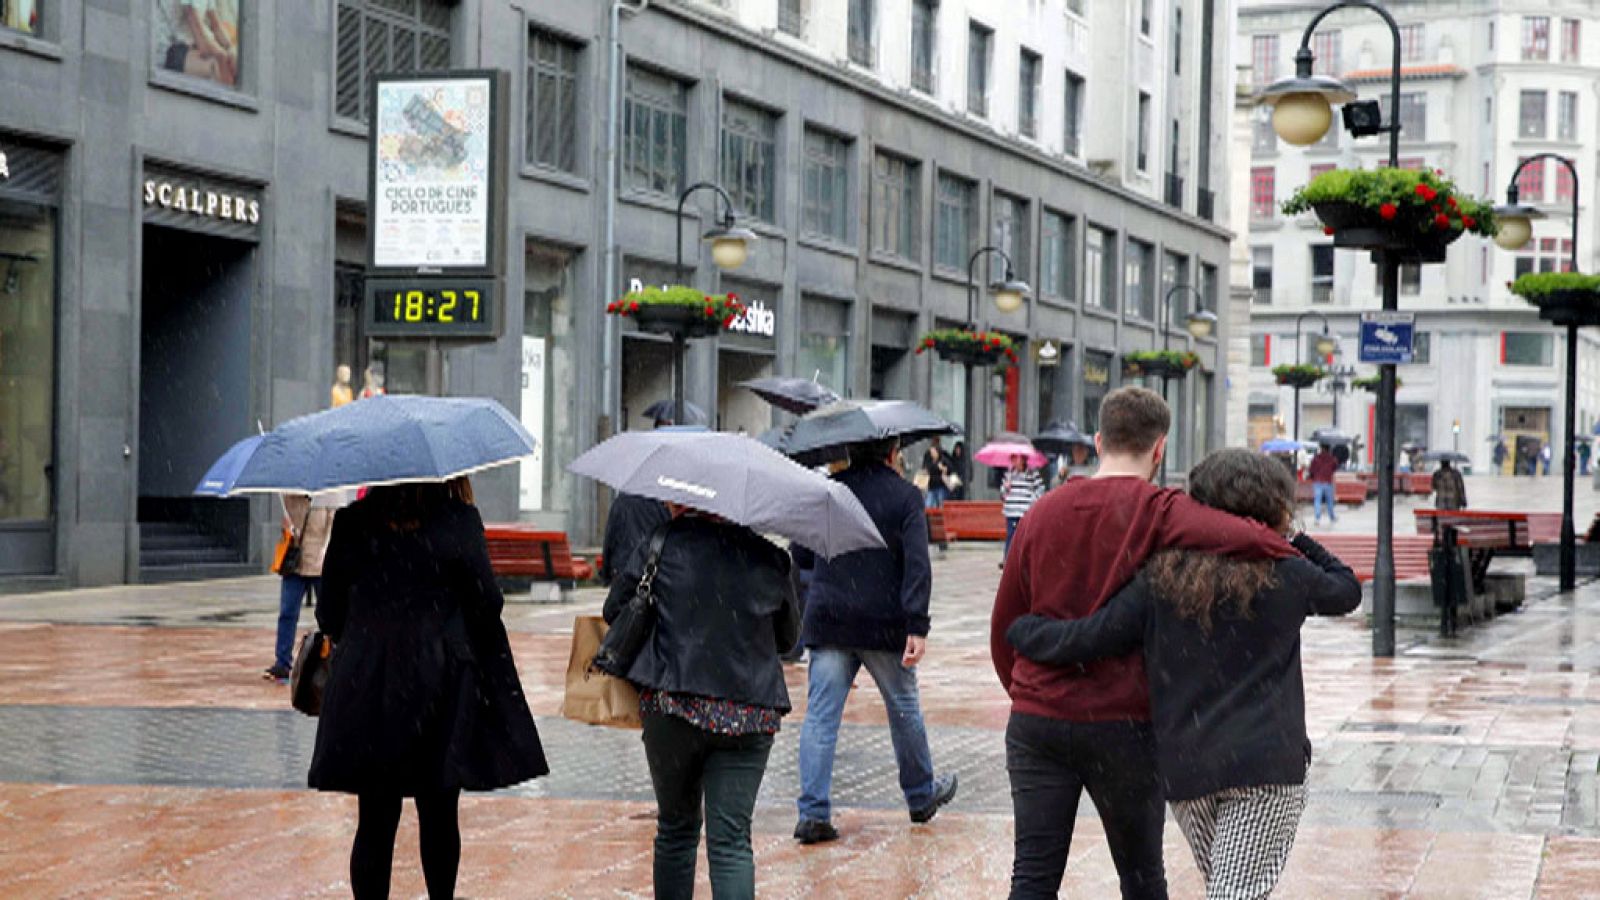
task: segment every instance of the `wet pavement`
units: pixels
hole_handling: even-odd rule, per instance
[[[302,789],[315,723],[287,709],[285,690],[258,678],[270,655],[278,582],[270,578],[0,597],[0,897],[287,897],[347,895],[346,863],[355,810],[353,799]],[[1307,714],[1316,756],[1310,775],[1311,801],[1279,897],[1600,898],[1600,584],[1586,583],[1572,596],[1553,595],[1550,582],[1532,579],[1527,608],[1444,641],[1421,629],[1401,632],[1399,658],[1374,662],[1365,624],[1357,619],[1312,622],[1305,631]],[[987,620],[998,572],[996,548],[958,546],[935,564],[934,635],[920,675],[936,766],[962,775],[961,794],[930,826],[911,826],[898,796],[883,707],[865,674],[847,712],[836,773],[838,844],[800,849],[791,839],[804,669],[788,670],[797,709],[780,734],[758,804],[755,841],[760,894],[775,897],[1004,897],[1010,865],[1010,822],[1003,749],[1007,705],[987,659]],[[508,628],[554,770],[548,779],[463,803],[462,897],[648,897],[653,806],[637,733],[580,727],[557,716],[573,615],[597,610],[600,594],[584,590],[568,605],[522,602],[508,606]],[[1063,895],[1115,897],[1115,875],[1100,827],[1084,803]],[[408,809],[396,857],[395,896],[421,896],[414,815]],[[1167,862],[1173,897],[1199,897],[1199,878],[1175,825],[1168,823]]]

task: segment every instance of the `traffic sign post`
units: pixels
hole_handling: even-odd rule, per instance
[[[1366,312],[1361,314],[1359,342],[1359,360],[1364,363],[1379,364],[1410,364],[1413,360],[1414,314],[1395,312]]]

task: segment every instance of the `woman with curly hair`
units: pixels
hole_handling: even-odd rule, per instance
[[[1021,654],[1044,665],[1071,666],[1144,649],[1162,787],[1206,881],[1208,898],[1256,898],[1269,896],[1288,857],[1306,800],[1305,778],[1312,751],[1306,734],[1299,631],[1308,615],[1344,615],[1360,605],[1360,585],[1350,569],[1303,533],[1290,542],[1305,558],[1253,562],[1183,550],[1165,550],[1152,557],[1139,576],[1091,616],[1071,622],[1027,615],[1013,622],[1006,636]],[[1190,495],[1205,505],[1261,522],[1287,536],[1293,533],[1295,483],[1283,467],[1265,456],[1230,448],[1210,455],[1190,472]]]

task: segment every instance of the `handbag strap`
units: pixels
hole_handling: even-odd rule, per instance
[[[642,575],[634,595],[647,604],[653,604],[653,582],[658,571],[660,559],[672,520],[670,519],[657,527],[652,535],[648,549],[648,554]]]

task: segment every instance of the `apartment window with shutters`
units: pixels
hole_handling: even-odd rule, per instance
[[[1549,60],[1549,37],[1550,19],[1546,17],[1523,17],[1522,22],[1522,39],[1521,58],[1526,61],[1536,60],[1540,61]]]
[[[1279,51],[1279,39],[1277,35],[1257,35],[1252,38],[1252,62],[1255,85],[1259,88],[1270,84],[1277,79]]]
[[[735,209],[767,222],[775,222],[776,192],[776,140],[778,116],[765,110],[732,100],[725,100],[722,115],[722,185],[732,199]]]
[[[988,112],[988,78],[991,47],[993,32],[976,22],[970,22],[969,27],[967,70],[968,81],[967,88],[967,109],[970,114],[986,118]]]
[[[1258,246],[1251,249],[1252,279],[1252,303],[1259,305],[1270,305],[1272,301],[1273,273],[1273,249],[1269,246]]]
[[[1520,91],[1519,108],[1519,135],[1524,138],[1544,138],[1546,134],[1546,113],[1547,95],[1545,91],[1533,90]]]
[[[1151,98],[1149,94],[1141,91],[1138,95],[1137,106],[1136,165],[1139,171],[1148,171],[1148,165],[1150,134]]]
[[[802,212],[802,229],[805,233],[844,242],[849,240],[849,148],[846,140],[827,132],[807,127],[805,131]]]
[[[450,67],[450,37],[451,9],[455,4],[439,0],[338,0],[334,92],[334,111],[339,118],[365,123],[371,113],[367,107],[370,84],[378,73],[431,71],[443,71]]]
[[[623,148],[623,182],[626,189],[663,195],[675,199],[685,183],[687,149],[686,126],[687,86],[675,79],[630,65],[626,73]]]
[[[1569,91],[1561,91],[1558,95],[1558,139],[1565,141],[1575,141],[1577,137],[1578,93]]]
[[[1314,33],[1312,39],[1312,49],[1315,57],[1313,74],[1337,77],[1340,68],[1341,40],[1341,32],[1337,30],[1326,30]]]
[[[803,37],[805,19],[803,9],[803,0],[779,0],[778,7],[778,27],[781,32],[797,38]]]
[[[919,219],[919,163],[880,151],[874,155],[871,220],[873,251],[914,261],[918,258],[917,227]]]
[[[948,172],[940,172],[937,185],[935,236],[935,266],[943,270],[965,274],[973,244],[976,218],[976,183]]]
[[[934,89],[935,50],[937,45],[937,3],[933,0],[913,0],[912,13],[912,45],[911,78],[913,87],[925,93],[932,93]]]
[[[1118,269],[1117,262],[1116,232],[1091,225],[1087,228],[1085,239],[1084,273],[1085,277],[1086,306],[1114,313],[1117,308]]]
[[[1085,79],[1069,70],[1065,75],[1064,102],[1064,153],[1074,156],[1081,155],[1081,143],[1083,104],[1085,91]]]
[[[1073,217],[1046,210],[1043,216],[1041,235],[1041,290],[1045,296],[1070,303],[1076,300],[1074,255],[1075,237],[1075,221]]]
[[[1533,162],[1523,167],[1516,180],[1520,201],[1524,203],[1538,204],[1544,202],[1544,172],[1546,160],[1541,159]],[[1524,157],[1519,160],[1519,165],[1528,158]]]
[[[1330,244],[1314,245],[1310,248],[1312,265],[1311,290],[1311,303],[1324,304],[1332,302],[1334,283],[1334,247]]]
[[[1575,185],[1573,175],[1566,165],[1559,161],[1553,161],[1552,165],[1555,175],[1555,203],[1564,205],[1570,204],[1573,199],[1575,191]]]
[[[578,61],[583,45],[534,29],[529,38],[525,110],[525,163],[571,173],[577,173],[577,133]]]
[[[1275,168],[1268,166],[1266,167],[1254,167],[1251,171],[1251,213],[1253,219],[1262,220],[1274,218],[1275,212]]]
[[[1403,60],[1413,62],[1424,59],[1425,40],[1425,27],[1422,23],[1403,25],[1400,29],[1402,56]]]
[[[1025,48],[1020,52],[1018,95],[1018,131],[1023,137],[1033,138],[1037,136],[1037,98],[1039,86],[1041,57],[1037,54]]]
[[[859,65],[869,67],[874,66],[875,58],[874,27],[875,9],[875,0],[848,0],[848,54],[850,61]]]
[[[1561,19],[1561,62],[1576,63],[1581,62],[1581,21],[1574,19]]]
[[[992,202],[993,230],[992,239],[995,246],[1006,254],[1012,261],[1012,269],[1017,278],[1026,280],[1029,274],[1030,250],[1030,206],[1027,200],[997,191],[995,191]],[[993,269],[996,275],[1004,274],[1000,266]]]
[[[1413,92],[1400,94],[1398,120],[1401,126],[1402,140],[1419,142],[1427,140],[1426,94]],[[1396,121],[1392,114],[1386,118],[1390,121]]]

